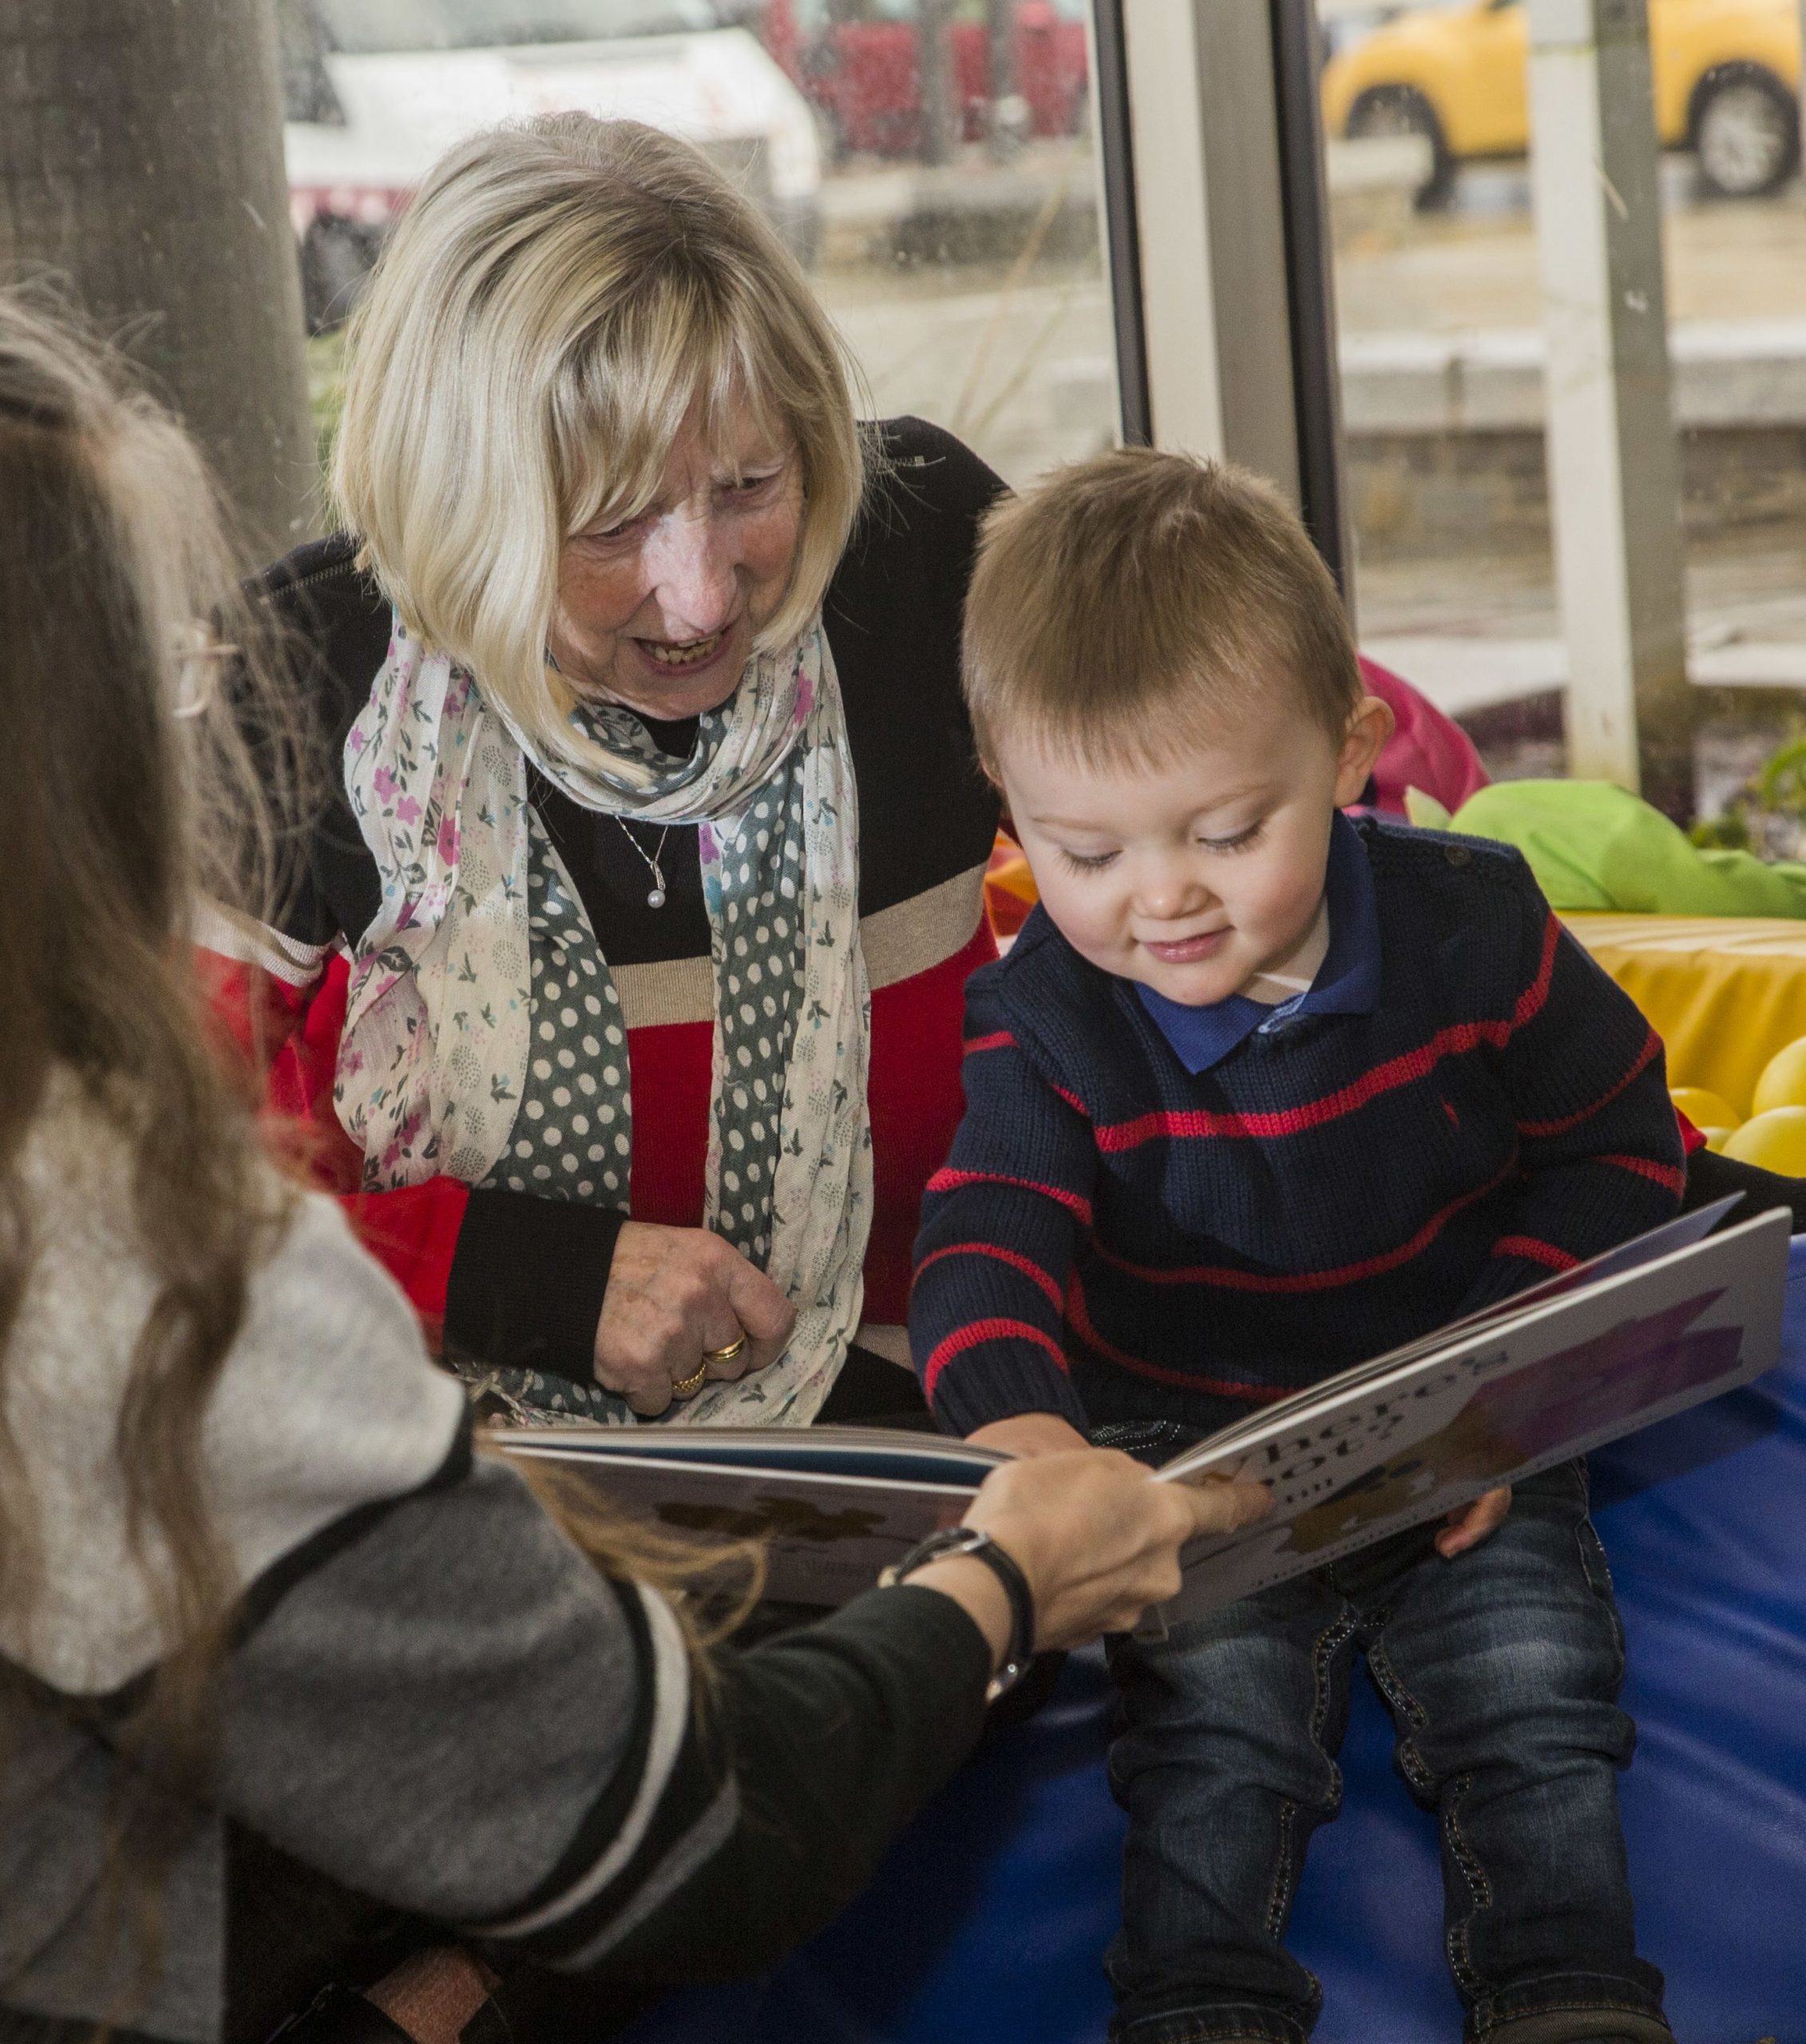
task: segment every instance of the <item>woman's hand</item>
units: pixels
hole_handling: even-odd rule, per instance
[[[595,1341],[595,1375],[600,1385],[624,1396],[634,1412],[650,1418],[664,1412],[671,1402],[673,1384],[695,1375],[707,1351],[728,1348],[744,1333],[747,1345],[731,1359],[707,1366],[710,1379],[733,1379],[767,1365],[782,1353],[795,1322],[795,1309],[775,1284],[719,1236],[710,1231],[628,1221],[617,1239]]]
[[[1037,1650],[1079,1646],[1107,1632],[1131,1630],[1148,1606],[1174,1598],[1181,1586],[1179,1549],[1195,1538],[1230,1532],[1264,1515],[1272,1503],[1265,1487],[1243,1483],[1191,1485],[1154,1481],[1147,1470],[1119,1451],[1090,1449],[1045,1454],[1004,1464],[988,1476],[964,1520],[990,1533],[1024,1571],[1035,1599]],[[909,1579],[957,1596],[988,1634],[996,1608],[981,1590],[970,1604],[950,1578],[945,1586],[933,1579],[948,1564],[933,1563]],[[1008,1627],[1007,1609],[994,1644],[1000,1652]],[[963,1567],[988,1576],[982,1564],[967,1561]]]

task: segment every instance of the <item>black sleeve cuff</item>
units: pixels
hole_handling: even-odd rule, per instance
[[[1806,1179],[1783,1176],[1703,1147],[1693,1151],[1685,1160],[1686,1178],[1681,1211],[1691,1211],[1736,1192],[1744,1194],[1741,1202],[1717,1226],[1720,1230],[1738,1225],[1760,1213],[1778,1208],[1790,1211],[1794,1233],[1806,1231]]]
[[[1487,1259],[1450,1319],[1456,1321],[1474,1313],[1504,1303],[1516,1294],[1558,1274],[1547,1266],[1520,1256],[1495,1254]]]
[[[478,1189],[471,1191],[456,1246],[447,1288],[444,1333],[448,1351],[497,1367],[534,1369],[584,1384],[592,1381],[596,1335],[616,1240],[628,1216],[611,1210],[548,1200],[504,1190]]]

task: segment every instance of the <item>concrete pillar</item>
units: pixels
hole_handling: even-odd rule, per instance
[[[1665,297],[1646,0],[1529,0],[1533,178],[1547,346],[1548,469],[1558,586],[1570,666],[1566,731],[1570,774],[1618,781],[1679,818],[1691,814],[1694,700],[1687,680],[1678,452],[1670,412]]]

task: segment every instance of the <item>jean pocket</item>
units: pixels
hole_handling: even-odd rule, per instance
[[[1603,1546],[1589,1517],[1582,1517],[1574,1531],[1582,1568],[1589,1586],[1609,1621],[1614,1646],[1616,1666],[1613,1686],[1614,1691],[1622,1681],[1626,1669],[1626,1639],[1609,1563]]]
[[[1513,1486],[1515,1505],[1539,1505],[1551,1514],[1572,1517],[1577,1521],[1584,1519],[1590,1503],[1590,1477],[1585,1459],[1580,1458],[1555,1464]]]
[[[1174,1457],[1204,1437],[1204,1430],[1170,1419],[1107,1423],[1091,1428],[1089,1437],[1093,1446],[1118,1449],[1153,1467]]]

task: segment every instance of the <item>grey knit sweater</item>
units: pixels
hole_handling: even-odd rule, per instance
[[[0,1667],[23,1706],[0,1718],[0,2037],[48,2034],[121,2010],[133,2034],[200,2044],[259,2038],[335,1971],[367,1971],[410,1945],[460,1934],[477,1941],[533,2010],[605,2011],[613,1992],[754,1968],[828,1916],[863,1880],[893,1828],[952,1769],[979,1729],[988,1657],[975,1626],[951,1601],[921,1590],[873,1593],[825,1624],[725,1662],[713,1707],[698,1716],[681,1630],[662,1598],[599,1578],[507,1468],[471,1452],[461,1389],[429,1364],[404,1296],[356,1246],[333,1202],[303,1197],[279,1250],[256,1275],[247,1319],[210,1409],[204,1445],[213,1511],[246,1586],[242,1623],[224,1671],[212,1792],[192,1816],[164,1880],[164,1956],[147,1994],[131,1987],[129,1952],[105,1931],[101,1864],[121,1767],[112,1733],[164,1650],[143,1572],[128,1550],[113,1445],[121,1396],[152,1292],[126,1218],[124,1155],[92,1115],[68,1110],[39,1132],[27,1161],[38,1260],[6,1361],[6,1418],[29,1466],[44,1583],[30,1623],[0,1612]]]

